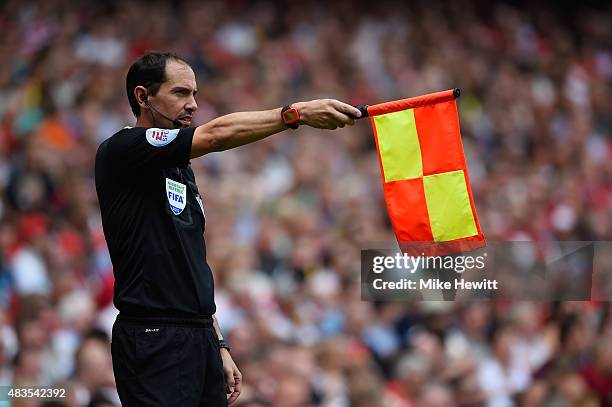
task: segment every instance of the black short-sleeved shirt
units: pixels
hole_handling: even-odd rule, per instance
[[[96,188],[100,205],[104,232],[113,264],[115,277],[114,304],[120,312],[133,315],[145,314],[172,315],[176,314],[211,315],[215,313],[212,271],[207,263],[204,235],[204,213],[194,175],[189,164],[192,139],[195,129],[124,128],[102,143],[98,148],[95,167]]]

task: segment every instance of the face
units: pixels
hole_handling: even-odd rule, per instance
[[[193,113],[197,110],[197,105],[195,99],[197,88],[194,72],[188,65],[174,60],[169,60],[166,64],[166,82],[163,82],[155,96],[149,95],[148,99],[151,105],[159,112],[172,119],[177,118],[181,123],[180,127],[185,128],[191,125]],[[158,125],[162,122],[168,124],[166,119],[152,111],[152,113]],[[175,126],[170,123],[173,128]]]

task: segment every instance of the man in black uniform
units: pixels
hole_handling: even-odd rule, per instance
[[[240,394],[242,377],[231,356],[215,317],[212,272],[207,262],[204,235],[205,218],[202,202],[189,161],[208,153],[225,150],[256,141],[302,123],[316,128],[333,129],[354,124],[353,118],[361,116],[359,110],[352,106],[333,99],[313,100],[271,110],[235,113],[220,117],[198,127],[190,127],[193,114],[197,108],[195,97],[197,90],[195,75],[187,62],[172,53],[150,52],[135,61],[129,69],[126,80],[128,100],[137,119],[136,126],[122,129],[101,144],[96,155],[95,177],[104,230],[114,268],[114,303],[120,313],[113,327],[112,350],[114,372],[121,401],[126,406],[225,406],[234,402]]]

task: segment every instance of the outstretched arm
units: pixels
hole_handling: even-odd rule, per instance
[[[281,121],[281,108],[271,110],[233,113],[214,119],[207,123],[196,128],[192,142],[191,159],[208,153],[226,150],[257,141],[288,128]],[[322,99],[305,102],[299,102],[291,105],[300,113],[301,123],[312,127],[332,130],[347,125],[354,125],[354,118],[361,116],[360,111],[352,106],[334,99]]]

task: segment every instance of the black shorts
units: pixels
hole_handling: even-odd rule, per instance
[[[118,392],[123,406],[129,407],[164,406],[198,406],[217,407],[227,406],[227,398],[221,357],[216,333],[213,327],[211,318],[195,319],[155,318],[136,318],[119,315],[113,326],[111,347],[114,373]]]

